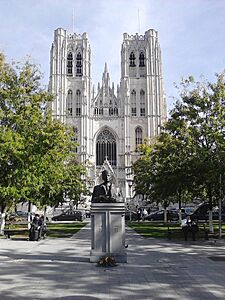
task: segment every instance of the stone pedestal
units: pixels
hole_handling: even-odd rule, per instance
[[[115,257],[116,262],[127,262],[127,256],[125,250],[125,212],[124,203],[92,203],[91,208],[91,243],[90,262],[97,262],[101,257],[106,256],[111,256]]]

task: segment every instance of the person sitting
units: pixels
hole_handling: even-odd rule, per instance
[[[38,222],[39,238],[39,240],[42,236],[44,239],[46,232],[46,225],[44,223],[44,217],[43,215],[39,218]]]
[[[29,235],[29,240],[32,241],[37,241],[39,238],[39,227],[40,229],[39,222],[39,214],[35,214],[35,215],[32,221],[30,230]]]
[[[192,236],[192,240],[195,241],[196,239],[196,234],[198,230],[198,226],[196,222],[193,220],[192,219],[190,215],[189,214],[185,220],[183,220],[182,229],[182,230],[184,234],[185,241],[187,241],[188,235],[189,231],[190,232]]]
[[[91,202],[94,203],[115,203],[116,201],[111,180],[111,177],[107,170],[104,170],[102,173],[102,178],[103,182],[100,184],[95,186],[93,191],[92,196]]]

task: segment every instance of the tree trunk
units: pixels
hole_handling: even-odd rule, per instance
[[[212,210],[209,210],[209,227],[210,233],[214,233],[213,221],[212,214]]]
[[[28,230],[30,230],[31,226],[31,204],[32,206],[31,201],[29,201],[28,204]]]
[[[46,221],[47,215],[46,216],[47,210],[47,206],[45,206],[44,209],[44,225],[46,225]]]
[[[213,221],[212,214],[212,192],[210,186],[208,191],[209,195],[208,193],[209,199],[209,229],[210,233],[214,233]]]
[[[2,212],[1,217],[1,221],[0,225],[1,223],[0,230],[0,235],[3,235],[4,233],[5,225],[6,213],[4,212]]]
[[[178,202],[179,208],[178,212],[179,216],[179,223],[182,224],[182,220],[181,209],[182,202],[181,204],[181,194],[182,193],[178,192]]]
[[[167,223],[167,211],[168,210],[164,209],[164,223]]]

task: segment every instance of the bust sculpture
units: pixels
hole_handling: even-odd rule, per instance
[[[100,184],[95,186],[93,191],[92,196],[91,202],[94,203],[115,203],[116,201],[115,195],[112,184],[111,180],[111,176],[106,169],[102,173],[102,178],[103,182]]]

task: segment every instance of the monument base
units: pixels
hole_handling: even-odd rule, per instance
[[[109,256],[115,258],[116,263],[127,263],[127,255],[125,249],[125,212],[124,203],[92,203],[91,208],[91,243],[90,262],[97,262],[103,257]]]

